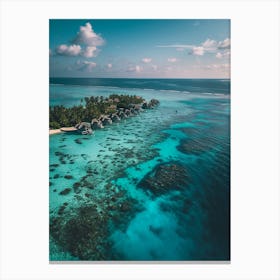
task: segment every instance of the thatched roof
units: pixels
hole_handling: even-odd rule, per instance
[[[87,129],[85,128],[91,129],[91,124],[87,122],[81,122],[78,127],[78,129],[82,129],[84,128]]]

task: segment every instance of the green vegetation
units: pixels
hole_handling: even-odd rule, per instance
[[[81,105],[68,108],[62,106],[58,106],[50,107],[49,110],[50,116],[49,125],[51,129],[56,129],[61,127],[65,127],[74,126],[81,122],[88,122],[90,123],[93,118],[99,118],[103,114],[107,114],[109,115],[117,112],[117,109],[122,108],[130,108],[131,104],[142,104],[145,100],[141,97],[134,95],[121,95],[113,94],[106,98],[102,96],[94,97],[85,97],[83,101],[84,101],[85,105]]]

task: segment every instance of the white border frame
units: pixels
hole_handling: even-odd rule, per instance
[[[1,225],[0,279],[93,279],[175,279],[280,279],[279,262],[279,136],[279,4],[278,0],[240,1],[181,1],[177,0],[171,1],[44,1],[9,0],[1,2],[1,136],[1,201],[0,205]],[[141,265],[137,264],[51,265],[48,260],[48,101],[48,24],[51,18],[231,18],[232,59],[231,92],[232,147],[231,222],[231,264],[161,264]]]

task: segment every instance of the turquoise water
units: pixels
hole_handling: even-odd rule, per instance
[[[160,90],[156,87],[147,89],[144,80],[142,83],[144,88],[140,88],[140,80],[130,80],[130,88],[116,87],[117,81],[111,86],[105,85],[101,86],[61,84],[50,84],[50,105],[62,104],[68,107],[78,103],[83,96],[107,96],[113,93],[139,95],[147,99],[155,98],[161,101],[159,108],[146,111],[137,116],[113,124],[95,132],[93,136],[70,134],[50,135],[50,185],[49,190],[50,208],[50,260],[230,260],[230,97],[227,87],[223,87],[224,80],[216,80],[216,85],[212,88],[220,88],[219,92],[209,91],[209,81],[206,88],[202,86],[199,93],[197,82],[195,91],[181,90],[184,83],[180,82],[180,90],[174,86],[170,91],[170,80],[166,81],[168,90],[163,90],[165,80],[160,80]],[[138,85],[133,88],[133,82]]]

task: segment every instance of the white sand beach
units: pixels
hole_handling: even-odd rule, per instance
[[[63,127],[59,129],[50,129],[49,131],[49,135],[58,134],[64,132],[70,132],[77,131],[77,128],[73,127]]]

